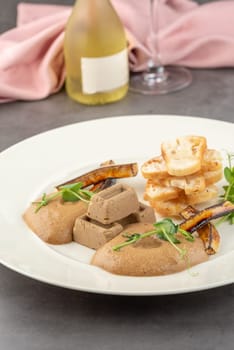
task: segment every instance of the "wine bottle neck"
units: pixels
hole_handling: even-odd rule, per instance
[[[107,13],[109,14],[110,12],[115,13],[115,11],[112,5],[110,0],[76,0],[76,2],[74,8],[74,13],[78,13],[82,16],[86,16],[93,18],[93,19],[101,16],[103,19]]]
[[[76,0],[75,2],[75,6],[77,6],[82,5],[83,7],[83,4],[87,5],[100,6],[107,5],[111,5],[111,4],[110,0]]]

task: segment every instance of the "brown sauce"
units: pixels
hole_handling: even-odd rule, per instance
[[[36,205],[32,204],[26,211],[23,216],[24,220],[31,230],[39,236],[43,240],[47,243],[54,244],[63,244],[71,242],[73,238],[73,228],[76,218],[81,215],[85,213],[87,209],[87,204],[81,201],[75,202],[64,202],[59,198],[50,201],[47,205],[43,207],[35,214]]]
[[[186,258],[182,258],[178,252],[169,242],[161,240],[155,237],[151,237],[143,239],[134,244],[125,247],[118,251],[113,250],[114,246],[121,243],[127,239],[122,235],[125,233],[143,233],[153,229],[152,224],[136,223],[128,226],[123,232],[96,251],[92,259],[91,264],[99,267],[109,272],[120,275],[135,276],[155,276],[175,273],[186,269],[191,266],[207,261],[208,257],[204,250],[203,244],[200,238],[196,238],[194,242],[190,242],[184,239],[184,237],[179,237],[181,242],[179,245],[181,249],[186,249]]]

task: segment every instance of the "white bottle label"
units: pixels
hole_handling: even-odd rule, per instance
[[[82,57],[81,60],[82,87],[83,93],[91,94],[110,91],[118,88],[126,84],[127,84],[129,78],[128,61],[128,53],[126,48],[124,50],[116,54],[104,57],[98,58],[92,58]]]

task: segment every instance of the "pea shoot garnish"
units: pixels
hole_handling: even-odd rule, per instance
[[[176,236],[177,232],[184,236],[187,241],[194,242],[194,237],[190,233],[184,230],[180,229],[179,225],[176,225],[170,218],[166,218],[153,224],[154,228],[153,230],[140,234],[141,233],[125,234],[124,237],[128,239],[112,248],[115,251],[119,251],[125,246],[133,244],[142,239],[155,235],[160,239],[169,242],[179,253],[183,259],[188,251],[177,246],[182,242]]]
[[[82,189],[83,185],[81,181],[76,183],[70,184],[59,187],[58,191],[49,195],[48,196],[45,192],[42,196],[41,200],[33,203],[37,205],[35,210],[35,214],[36,213],[44,206],[48,205],[49,203],[50,202],[56,198],[61,197],[64,202],[75,202],[81,200],[88,203],[93,195],[94,193],[85,189]]]
[[[234,204],[234,167],[232,163],[232,162],[234,158],[234,153],[229,153],[227,154],[228,160],[228,167],[227,165],[224,169],[224,177],[228,184],[224,186],[223,187],[224,193],[221,197],[223,200],[228,201],[229,201]],[[234,212],[232,212],[225,216],[221,219],[218,222],[218,224],[226,221],[230,223],[230,224],[234,224]]]
[[[119,251],[126,246],[133,244],[147,237],[156,235],[160,239],[168,242],[176,249],[179,254],[180,258],[184,260],[187,266],[188,271],[192,276],[196,276],[198,274],[190,272],[190,263],[188,255],[187,250],[178,246],[181,242],[175,234],[180,233],[184,238],[190,242],[194,242],[195,239],[191,233],[182,229],[177,225],[169,218],[165,218],[165,219],[153,224],[154,228],[153,230],[143,233],[136,233],[130,234],[126,233],[122,236],[126,238],[125,241],[111,248],[115,251]]]

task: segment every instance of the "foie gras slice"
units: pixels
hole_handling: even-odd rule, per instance
[[[117,236],[117,235],[123,231],[123,228],[121,224],[117,223],[110,224],[104,225],[94,220],[90,219],[86,214],[82,216],[77,218],[73,230],[73,240],[78,243],[92,249],[98,249],[110,240]]]
[[[103,224],[110,224],[122,219],[135,212],[138,212],[139,208],[139,204],[138,200],[137,195],[134,189],[124,184],[119,183],[108,188],[93,196],[89,204],[87,213],[88,217],[99,222]]]
[[[155,212],[153,208],[150,206],[144,204],[140,202],[139,203],[139,210],[135,213],[134,214],[136,219],[135,222],[148,223],[152,223],[156,222]]]
[[[103,224],[96,221],[90,218],[86,215],[77,218],[74,226],[73,233],[73,240],[80,244],[88,247],[92,249],[98,249],[122,232],[127,225],[137,223],[137,222],[144,223],[153,223],[156,221],[155,216],[154,209],[142,203],[139,203],[139,208],[137,212],[133,213],[114,223],[110,224]]]

